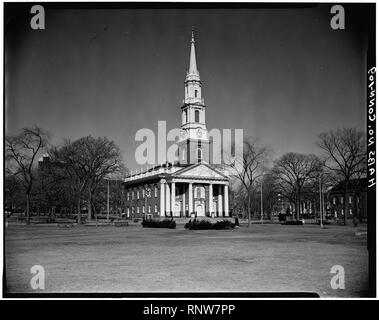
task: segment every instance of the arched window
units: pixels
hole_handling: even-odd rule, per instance
[[[196,187],[195,190],[195,198],[199,199],[200,198],[205,198],[205,188],[200,186],[198,187]]]
[[[184,110],[183,113],[183,117],[182,115],[183,119],[183,123],[184,125],[187,121],[187,110]]]
[[[197,158],[199,161],[203,159],[203,152],[202,148],[198,148],[197,151]]]
[[[195,122],[199,122],[199,118],[200,114],[199,110],[195,110]]]

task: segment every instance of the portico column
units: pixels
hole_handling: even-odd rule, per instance
[[[222,216],[222,187],[223,186],[219,185],[218,203],[218,215],[219,217]]]
[[[189,197],[188,201],[189,207],[189,213],[191,214],[193,211],[193,187],[192,183],[189,183]]]
[[[165,216],[165,189],[164,191],[165,186],[165,182],[162,178],[160,181],[160,216]]]
[[[166,182],[166,207],[165,209],[167,214],[170,214],[170,188],[168,182]]]
[[[213,186],[210,182],[209,187],[209,213],[211,214],[213,210]]]
[[[175,188],[175,182],[171,182],[171,210],[173,213],[174,216],[175,202],[176,191]]]
[[[185,216],[186,210],[186,196],[185,189],[185,185],[183,185],[182,198],[182,204],[183,216]]]
[[[224,204],[225,216],[228,217],[229,215],[229,211],[228,194],[228,185],[224,185]]]

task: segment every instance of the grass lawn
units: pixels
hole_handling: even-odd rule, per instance
[[[5,231],[6,267],[6,284],[8,292],[17,293],[36,293],[30,286],[31,273],[30,268],[34,265],[42,265],[46,273],[45,292],[67,293],[74,292],[244,292],[281,291],[300,291],[315,292],[324,297],[359,297],[365,295],[368,285],[368,253],[366,245],[366,225],[357,227],[332,225],[322,230],[317,225],[287,226],[269,224],[259,225],[232,230],[188,231],[180,224],[175,230],[163,229],[144,229],[140,226],[118,227],[109,226],[97,227],[75,227],[66,229],[55,226],[34,226],[9,225]],[[333,275],[329,272],[333,265],[342,265],[345,271],[345,290],[333,290],[329,284]]]

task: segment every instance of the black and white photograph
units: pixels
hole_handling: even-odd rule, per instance
[[[3,234],[2,293],[3,298],[37,298],[52,297],[181,298],[195,297],[347,299],[376,297],[376,38],[376,3],[295,3],[111,2],[3,2],[3,103],[2,230]],[[232,314],[237,306],[209,304],[184,310],[188,314]],[[140,314],[177,316],[183,309],[162,309],[147,302]]]

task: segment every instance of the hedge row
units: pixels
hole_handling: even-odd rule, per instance
[[[173,219],[169,220],[168,219],[162,220],[156,220],[152,219],[146,220],[148,219],[143,219],[142,224],[143,227],[150,228],[164,228],[175,229],[176,227],[176,223]]]
[[[209,222],[211,221],[204,220],[198,221],[200,220],[194,219],[185,224],[185,229],[194,230],[206,230],[213,229],[217,230],[226,229],[234,229],[236,225],[228,220],[226,220],[218,221],[214,223]]]

